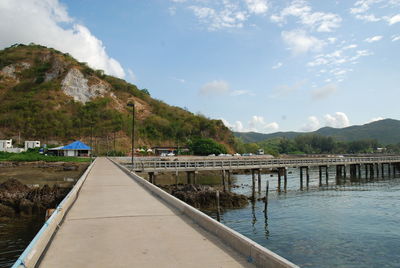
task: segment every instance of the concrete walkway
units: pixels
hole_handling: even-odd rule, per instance
[[[60,228],[56,234],[39,266],[40,267],[159,267],[252,267],[244,258],[223,244],[212,235],[202,229],[185,216],[180,214],[149,193],[112,163],[104,158],[98,159],[83,186],[76,202],[68,213]]]

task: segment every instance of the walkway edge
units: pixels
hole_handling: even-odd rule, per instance
[[[117,166],[129,176],[142,185],[146,189],[188,217],[200,226],[217,237],[224,243],[234,249],[242,255],[247,258],[248,261],[254,264],[258,267],[273,268],[292,268],[299,267],[284,258],[260,245],[252,240],[244,236],[230,228],[213,219],[207,215],[178,199],[157,187],[141,177],[132,172],[128,169],[120,164],[109,158],[109,160]]]
[[[35,267],[35,266],[44,252],[51,240],[54,234],[68,211],[75,201],[82,186],[87,177],[95,163],[97,159],[95,159],[76,183],[66,197],[64,198],[50,217],[45,223],[21,255],[14,264],[11,268],[26,268]]]

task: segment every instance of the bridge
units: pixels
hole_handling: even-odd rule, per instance
[[[250,170],[252,175],[252,192],[254,198],[256,183],[256,173],[258,173],[258,191],[261,191],[261,170],[275,170],[278,175],[278,192],[282,191],[281,181],[283,176],[283,190],[287,191],[287,168],[300,168],[300,190],[303,190],[304,183],[308,188],[310,179],[309,172],[310,167],[319,167],[319,185],[323,186],[323,177],[325,177],[326,184],[328,184],[328,166],[336,166],[336,179],[347,178],[347,168],[349,168],[350,177],[361,179],[361,167],[365,166],[365,175],[368,179],[379,175],[384,176],[386,171],[386,176],[395,175],[400,169],[400,155],[381,156],[363,156],[345,157],[341,156],[327,157],[278,158],[262,157],[263,156],[253,157],[186,157],[150,158],[142,157],[135,159],[132,166],[131,158],[125,157],[116,157],[115,160],[125,165],[131,170],[135,172],[148,172],[150,182],[156,183],[157,174],[161,172],[175,172],[177,184],[178,180],[178,172],[187,172],[187,184],[196,183],[197,173],[200,171],[222,171],[221,182],[225,191],[226,185],[231,183],[231,172],[235,170]],[[306,178],[305,184],[304,177]]]
[[[239,170],[281,168],[309,166],[307,167],[315,166],[365,164],[400,163],[400,156],[369,156],[367,157],[324,157],[302,158],[267,158],[259,157],[255,158],[241,157],[218,158],[212,157],[190,157],[148,158],[143,157],[135,159],[132,167],[130,157],[119,157],[113,158],[117,161],[128,165],[130,169],[139,172],[156,172],[191,171],[202,170],[206,171],[215,170]]]
[[[60,204],[14,265],[13,268],[42,267],[210,267],[298,267],[292,263],[216,221],[199,211],[172,196],[123,167],[105,158],[97,158],[79,180],[69,194]]]

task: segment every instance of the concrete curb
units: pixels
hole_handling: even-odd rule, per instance
[[[247,258],[248,261],[254,264],[258,267],[275,268],[299,267],[282,257],[235,231],[222,224],[203,213],[171,195],[137,175],[118,163],[111,159],[110,160],[124,172],[149,191],[179,211],[187,216],[203,228],[220,239],[225,243]]]
[[[95,159],[76,183],[69,193],[67,195],[61,202],[53,213],[50,217],[45,223],[21,255],[14,264],[11,268],[26,268],[35,267],[35,266],[44,252],[58,228],[64,217],[76,199],[80,190],[90,171],[94,165],[97,159]]]

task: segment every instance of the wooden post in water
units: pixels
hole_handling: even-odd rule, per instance
[[[187,184],[190,184],[191,178],[191,174],[190,173],[192,172],[188,171],[186,172],[187,176]]]
[[[328,185],[329,176],[328,171],[328,166],[325,166],[325,170],[326,180],[326,185]]]
[[[309,186],[309,179],[310,181],[309,172],[309,167],[306,167],[306,186],[308,190]]]
[[[255,199],[255,171],[256,170],[252,169],[252,200],[254,203]]]
[[[156,185],[156,174],[158,173],[154,172],[153,175],[153,184]]]
[[[231,170],[229,170],[227,171],[228,175],[228,182],[229,188],[232,184],[231,171]]]
[[[217,221],[220,222],[220,199],[219,192],[217,189],[216,193],[216,197],[217,213]]]
[[[284,171],[284,191],[286,194],[287,190],[287,169],[285,166]]]
[[[303,167],[300,167],[300,190],[303,190]]]
[[[322,167],[321,166],[317,167],[319,168],[319,185],[321,188],[322,184]]]
[[[374,177],[374,164],[372,164],[374,163],[370,164],[370,177],[372,181]]]
[[[361,176],[362,178],[361,173],[361,164],[357,164],[358,172],[358,176],[359,180],[361,180]]]
[[[264,212],[265,218],[267,218],[268,204],[269,187],[269,182],[267,179],[266,186],[266,191],[264,203]]]
[[[384,178],[384,165],[385,164],[381,163],[381,172],[382,176],[381,174],[382,178]]]
[[[222,170],[222,181],[223,191],[226,192],[226,178],[225,180],[226,175],[225,170]]]
[[[375,163],[376,174],[376,178],[379,178],[379,164],[377,163]]]
[[[281,168],[278,168],[278,183],[277,190],[280,194],[281,190]]]
[[[259,169],[258,172],[258,193],[261,194],[261,169]]]
[[[365,164],[365,177],[368,182],[368,164]]]
[[[344,175],[343,173],[344,177],[344,181],[346,181],[347,174],[346,173],[346,165],[343,165],[343,171]]]
[[[175,174],[175,184],[177,188],[178,185],[178,171],[176,171]]]

